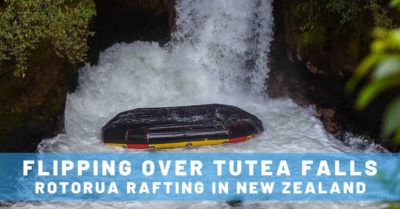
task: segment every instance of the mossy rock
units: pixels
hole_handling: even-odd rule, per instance
[[[336,2],[333,0],[320,1],[314,0],[284,0],[284,23],[285,37],[289,56],[292,61],[303,63],[312,73],[325,75],[336,79],[345,80],[350,76],[361,59],[368,53],[369,45],[372,40],[372,30],[379,25],[394,26],[399,25],[399,18],[385,5],[372,1],[368,3],[357,2],[353,4],[362,4],[355,14],[349,12],[354,6],[350,8],[344,7],[333,7],[342,4],[351,4],[345,1],[341,2]]]
[[[29,67],[25,78],[17,77],[12,73],[13,65],[1,63],[5,67],[0,77],[0,151],[35,151],[38,143],[44,138],[52,136],[62,129],[63,120],[62,117],[64,109],[67,91],[66,76],[77,69],[76,67],[59,58],[53,50],[50,44],[42,43],[38,49],[32,55],[29,61]]]

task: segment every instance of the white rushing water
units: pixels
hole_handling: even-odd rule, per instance
[[[38,147],[39,151],[95,152],[124,151],[128,150],[105,147],[100,137],[101,127],[119,112],[140,107],[155,107],[212,103],[222,103],[236,105],[258,116],[263,122],[266,131],[259,137],[242,143],[184,149],[185,152],[230,152],[245,151],[268,152],[339,152],[354,151],[359,147],[368,150],[375,150],[374,146],[365,145],[359,138],[348,138],[353,146],[347,146],[326,133],[320,121],[312,115],[312,110],[300,108],[289,99],[273,100],[265,96],[265,82],[268,72],[268,51],[272,36],[272,28],[273,22],[271,0],[177,0],[177,31],[170,42],[162,48],[158,43],[142,42],[116,44],[101,53],[98,65],[86,67],[80,70],[79,89],[68,96],[65,113],[65,132],[52,139],[44,140]],[[167,208],[174,209],[189,208],[193,209],[232,208],[224,202],[63,202],[21,203],[13,204],[13,208]],[[236,208],[382,208],[381,203],[365,202],[246,202]],[[181,152],[183,149],[175,149],[168,152]],[[361,142],[365,146],[358,146]]]

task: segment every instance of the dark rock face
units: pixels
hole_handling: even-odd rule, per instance
[[[367,14],[367,12],[357,12],[361,13],[351,21],[341,24],[341,17],[337,17],[337,14],[330,12],[327,8],[325,1],[300,0],[284,0],[279,2],[284,7],[282,12],[284,16],[283,22],[285,31],[285,40],[287,48],[287,52],[290,60],[302,63],[311,73],[326,75],[340,79],[344,79],[350,75],[359,62],[368,52],[371,39],[371,33],[374,26],[374,21],[371,14]]]
[[[301,106],[308,106],[313,105],[316,109],[316,117],[320,118],[327,130],[338,138],[343,139],[346,131],[350,131],[356,134],[366,135],[375,139],[379,139],[382,115],[388,98],[383,97],[379,98],[364,111],[360,112],[354,110],[353,105],[357,94],[350,94],[344,90],[346,80],[353,70],[361,58],[361,56],[369,51],[361,48],[368,46],[368,42],[359,41],[357,46],[360,52],[350,57],[346,54],[352,52],[347,47],[353,43],[348,39],[351,34],[349,31],[342,31],[336,34],[330,34],[322,39],[330,39],[330,47],[323,46],[319,46],[315,44],[305,44],[300,40],[301,32],[296,24],[296,19],[302,17],[296,17],[291,12],[290,5],[298,5],[308,1],[294,0],[287,0],[283,1],[274,1],[274,11],[275,27],[274,40],[271,47],[271,70],[268,81],[268,94],[272,97],[281,97],[288,96]],[[377,141],[392,150],[398,149],[387,142]]]
[[[90,49],[89,54],[89,60],[93,63],[97,63],[99,52],[118,42],[125,42],[127,43],[139,40],[144,41],[157,41],[161,43],[166,43],[170,37],[170,31],[174,30],[174,0],[115,0],[111,1],[107,0],[95,0],[96,5],[97,15],[93,20],[91,29],[95,31],[95,35],[90,39],[89,44]]]
[[[34,52],[30,60],[26,76],[22,78],[14,76],[12,72],[14,66],[4,63],[1,64],[0,79],[0,151],[14,152],[35,151],[38,143],[44,138],[53,136],[64,127],[63,113],[64,109],[67,90],[67,82],[68,78],[74,71],[77,68],[67,63],[56,55],[50,46],[46,44],[42,44],[40,48]]]

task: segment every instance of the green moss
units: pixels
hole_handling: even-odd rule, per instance
[[[339,38],[344,41],[349,40],[348,49],[344,49],[343,53],[349,54],[352,59],[359,60],[361,52],[361,45],[370,42],[371,30],[375,27],[391,28],[397,25],[394,19],[390,16],[390,10],[385,3],[377,0],[356,0],[352,1],[344,0],[288,0],[285,16],[285,31],[291,31],[295,34],[297,42],[305,49],[318,47],[323,48],[328,46],[332,41]]]
[[[326,29],[322,27],[317,27],[319,28],[315,28],[312,30],[305,31],[300,33],[300,44],[305,45],[314,45],[321,46],[321,47],[325,46],[327,37],[326,34]]]
[[[21,116],[21,114],[8,112],[6,111],[0,111],[0,116],[2,119],[0,122],[0,144],[8,143],[10,141],[10,137],[12,136],[13,129],[14,130],[22,125],[21,122],[23,119]]]
[[[355,37],[354,37],[348,42],[347,49],[347,55],[348,59],[353,60],[359,60],[360,56],[361,47],[360,44],[360,40]]]
[[[326,7],[325,5],[327,12],[328,12],[336,16],[335,18],[339,19],[340,24],[345,24],[352,21],[357,18],[360,13],[362,13],[365,6],[364,5],[368,4],[367,1],[361,2],[357,0],[347,1],[349,0],[326,0]]]
[[[19,83],[21,79],[17,78],[18,77],[13,76],[13,67],[15,66],[11,66],[4,64],[2,64],[3,68],[0,68],[1,75],[0,76],[0,104],[3,104],[9,101],[7,100],[12,97],[14,93],[15,90],[15,86]]]
[[[67,92],[66,77],[71,73],[76,72],[76,63],[84,61],[87,49],[87,38],[92,34],[88,28],[89,22],[95,11],[94,0],[7,0],[0,11],[0,138],[1,150],[16,151],[16,150],[33,151],[41,138],[49,136],[57,130],[58,115],[63,111]]]
[[[350,37],[350,38],[348,42],[347,43],[347,47],[346,56],[348,60],[359,61],[362,55],[362,47],[361,36],[355,33]]]
[[[59,88],[49,93],[43,104],[41,105],[40,109],[32,108],[34,109],[26,109],[17,105],[11,106],[4,106],[0,108],[0,144],[10,145],[14,139],[22,137],[19,134],[28,133],[32,131],[37,132],[44,128],[48,128],[46,124],[49,124],[63,109],[65,103],[66,93],[65,89]]]
[[[294,3],[292,3],[289,7],[290,14],[295,20],[296,18],[296,22],[299,22],[299,27],[298,29],[303,32],[306,31],[311,31],[323,25],[324,19],[323,14],[321,10],[321,5],[318,1],[310,0],[308,1],[302,1]]]
[[[34,50],[38,48],[39,44],[43,41],[49,41],[52,45],[52,47],[59,56],[65,58],[71,63],[75,63],[83,61],[88,48],[86,44],[88,36],[91,34],[88,28],[89,22],[91,18],[95,13],[95,6],[93,0],[26,0],[22,1],[18,0],[5,0],[4,10],[0,11],[0,60],[6,60],[16,65],[15,75],[24,75],[26,71],[30,56]]]
[[[63,111],[67,92],[65,75],[76,70],[76,66],[69,63],[58,57],[53,50],[51,42],[42,42],[37,49],[33,51],[29,59],[28,70],[24,78],[14,76],[13,73],[7,73],[0,77],[0,143],[3,149],[14,151],[22,149],[26,151],[34,148],[35,144],[34,142],[44,136],[49,136],[56,128],[57,116]],[[25,146],[22,148],[14,146]]]
[[[366,1],[362,0],[356,0],[352,1],[344,0],[314,0],[296,1],[296,0],[289,6],[290,14],[291,16],[298,21],[298,29],[302,32],[320,32],[318,28],[323,28],[327,25],[334,24],[336,28],[339,25],[354,25],[355,21],[357,23],[356,27],[362,27],[366,26],[370,28],[376,27],[391,28],[395,27],[394,20],[389,15],[390,10],[385,3],[377,0],[370,0]],[[311,35],[309,34],[305,34],[305,39]],[[371,22],[371,24],[365,24],[365,22]]]

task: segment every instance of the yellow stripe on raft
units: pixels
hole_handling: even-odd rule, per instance
[[[214,140],[206,140],[208,139],[200,141],[180,142],[171,143],[155,144],[150,144],[149,147],[155,149],[160,149],[177,148],[186,147],[197,146],[216,145],[227,143],[228,143],[228,139]]]
[[[176,148],[187,147],[198,146],[217,145],[218,145],[230,142],[229,141],[228,139],[221,139],[213,140],[203,139],[205,140],[197,141],[177,142],[169,143],[153,144],[149,144],[149,148],[152,149],[161,149]],[[108,146],[117,147],[127,148],[128,146],[127,144],[123,143],[104,143]]]
[[[105,145],[115,147],[121,147],[126,148],[127,146],[127,144],[115,143],[105,143]]]

